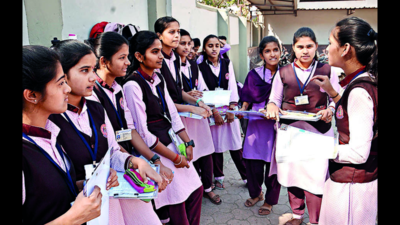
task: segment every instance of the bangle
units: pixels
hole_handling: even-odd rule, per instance
[[[332,99],[336,98],[339,94],[338,91],[336,95],[337,96],[331,97]]]
[[[178,153],[173,161],[174,162],[178,159],[179,155]]]
[[[181,164],[182,160],[182,157],[180,157],[180,162],[176,164],[174,162],[174,165],[178,165]]]
[[[197,107],[198,105],[198,103],[203,99],[199,98],[196,102]]]

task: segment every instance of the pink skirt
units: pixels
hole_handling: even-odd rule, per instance
[[[110,196],[109,203],[109,225],[120,225],[143,224],[151,224],[160,225],[162,224],[154,210],[151,202],[147,203],[142,201],[138,199],[115,199]]]
[[[195,119],[181,116],[182,123],[184,124],[186,131],[188,134],[189,138],[193,140],[195,144],[195,146],[193,149],[193,158],[192,162],[195,162],[197,159],[202,157],[208,155],[212,154],[215,150],[214,145],[212,141],[212,138],[209,124],[207,119]]]
[[[372,181],[368,183],[341,183],[335,182],[330,179],[329,178],[325,184],[319,221],[319,225],[329,225],[333,224],[350,225],[375,225],[377,213],[377,184],[378,180]]]
[[[162,193],[158,193],[158,197],[154,199],[156,210],[166,205],[172,205],[181,203],[186,201],[189,196],[202,185],[202,183],[193,165],[192,160],[189,164],[190,168],[176,168],[173,162],[166,158],[160,155],[161,162],[167,167],[171,169],[174,173],[174,177],[172,181]],[[178,152],[174,144],[172,143],[167,146],[167,148],[176,153]]]
[[[228,150],[238,150],[242,148],[242,141],[240,129],[240,124],[238,119],[235,119],[234,122],[230,123],[231,124],[225,123],[222,125],[216,125],[210,126],[210,128],[214,145],[216,154],[217,153],[222,153]]]

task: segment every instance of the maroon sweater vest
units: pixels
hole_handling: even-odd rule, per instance
[[[100,101],[100,102],[105,109],[108,117],[113,127],[114,131],[114,132],[122,129],[120,125],[117,114],[116,114],[114,106],[109,100],[107,95],[101,87],[100,88],[98,84],[96,84],[94,89],[93,90],[96,94]],[[120,101],[123,97],[121,91],[116,94],[117,109],[120,116],[124,129],[128,129],[127,124],[125,117],[125,112],[120,106]],[[130,141],[126,141],[118,142],[118,144],[131,154],[134,152],[133,147]]]
[[[179,56],[180,57],[174,50],[172,54],[175,54],[176,59],[174,62],[176,77],[177,80],[174,79],[171,72],[170,72],[169,68],[166,63],[164,59],[160,71],[165,80],[166,86],[167,84],[167,89],[174,103],[178,103],[179,104],[183,103],[182,94],[182,82],[179,75],[180,75],[181,70],[180,72]]]
[[[141,88],[143,95],[143,101],[146,105],[147,125],[149,131],[153,134],[167,147],[172,141],[168,133],[169,130],[172,126],[170,122],[164,117],[162,102],[161,98],[155,96],[149,86],[143,78],[135,71],[131,74],[124,77],[123,85],[127,82],[132,80],[137,82]],[[165,83],[162,75],[158,73],[157,74],[162,82],[157,85],[162,93],[164,100],[165,98],[164,87]],[[167,117],[171,119],[169,112],[168,107],[165,101],[166,113]]]
[[[378,157],[377,153],[378,147],[378,99],[377,84],[367,77],[362,77],[349,84],[342,96],[340,102],[337,106],[335,118],[339,136],[339,144],[348,144],[350,140],[349,121],[347,109],[348,99],[351,90],[357,87],[363,88],[368,92],[372,99],[374,104],[374,127],[373,125],[374,136],[371,145],[370,155],[365,163],[361,164],[345,164],[337,163],[330,159],[329,166],[330,177],[332,181],[343,183],[363,183],[370,182],[378,178],[378,169],[377,165]]]
[[[293,64],[289,64],[279,69],[280,76],[283,84],[283,95],[282,106],[281,106],[283,110],[304,111],[315,113],[319,111],[327,108],[328,102],[328,97],[327,93],[320,91],[320,87],[313,82],[308,82],[303,92],[303,95],[308,95],[309,104],[303,105],[295,105],[294,96],[300,96],[300,91],[292,65]],[[331,67],[327,64],[325,64],[318,62],[316,66],[314,74],[312,76],[317,75],[321,75],[328,76],[330,79]],[[321,120],[314,122],[306,121],[320,132],[325,134],[330,128],[332,123],[327,123]],[[297,121],[297,120],[280,119],[281,123],[290,124]],[[304,84],[300,81],[302,88]]]
[[[76,180],[85,180],[85,174],[84,165],[93,163],[91,155],[89,151],[84,143],[79,136],[75,131],[70,123],[60,114],[53,114],[48,118],[54,123],[61,128],[60,132],[57,138],[57,142],[61,144],[71,159],[74,164],[76,172]],[[98,138],[98,148],[96,158],[96,162],[99,162],[105,155],[108,149],[108,142],[105,136],[105,115],[103,106],[99,103],[91,100],[86,100],[87,106],[93,118]],[[92,136],[91,137],[81,132],[81,133],[91,147],[93,152],[95,141],[94,133],[92,129]],[[108,135],[115,135],[110,131],[106,131]],[[90,121],[90,127],[92,128],[92,125]]]
[[[219,77],[216,77],[209,66],[208,61],[209,60],[205,59],[198,65],[200,70],[201,71],[205,82],[210,91],[213,90],[218,87]],[[223,59],[221,58],[220,72],[221,78],[221,86],[224,90],[228,90],[229,81],[230,80],[225,78],[227,78],[226,74],[229,73],[229,59]]]
[[[22,170],[24,171],[25,183],[25,189],[26,197],[25,202],[22,206],[22,224],[44,224],[49,222],[64,214],[71,207],[70,203],[75,200],[75,199],[63,177],[63,175],[49,159],[44,156],[37,146],[23,139],[22,144]],[[73,183],[76,182],[74,165],[71,163],[70,173]]]
[[[191,74],[188,75],[191,75],[191,79],[182,74],[182,80],[183,90],[186,92],[188,92],[192,90],[193,87],[194,89],[195,87],[197,91],[198,89],[196,84],[198,84],[199,71],[197,63],[195,61],[189,60],[187,58],[186,63],[190,63],[190,70]],[[191,84],[192,88],[190,87],[190,82]]]

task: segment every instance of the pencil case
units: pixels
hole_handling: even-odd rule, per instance
[[[143,182],[143,179],[138,172],[137,172],[133,169],[131,168],[126,170],[123,176],[133,188],[134,188],[140,193],[144,193],[151,192],[155,191],[155,186],[153,182],[149,180],[148,179],[147,184]]]

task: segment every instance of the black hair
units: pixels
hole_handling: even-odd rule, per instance
[[[194,43],[194,47],[195,47],[199,46],[200,48],[201,44],[200,39],[198,38],[193,38],[192,40]]]
[[[336,31],[332,33],[339,45],[342,46],[347,43],[354,47],[357,60],[363,65],[366,66],[366,70],[370,72],[374,75],[377,80],[378,73],[377,69],[378,63],[378,49],[377,45],[378,41],[378,35],[372,28],[369,23],[362,19],[357,17],[350,17],[344,19],[340,21],[336,24]]]
[[[164,16],[166,17],[162,17],[158,18],[154,25],[154,32],[162,34],[165,29],[167,28],[169,23],[173,22],[177,22],[179,25],[179,23],[175,18],[168,16]]]
[[[45,92],[45,88],[48,82],[50,82],[56,76],[57,72],[58,63],[60,63],[60,58],[57,52],[49,48],[44,46],[34,45],[27,45],[23,46],[22,61],[22,92],[26,89],[37,92],[42,93],[43,99],[44,101]],[[24,108],[24,98],[22,95],[22,108]]]
[[[120,34],[116,32],[108,31],[110,32],[105,32],[100,35],[97,40],[97,45],[92,45],[92,49],[93,49],[98,59],[95,69],[99,69],[100,68],[99,61],[101,57],[104,57],[107,61],[111,61],[112,56],[120,50],[123,44],[125,44],[129,46],[129,43],[127,39]]]
[[[219,39],[227,40],[226,36],[218,36]]]
[[[135,52],[138,52],[145,57],[145,53],[148,48],[153,44],[155,40],[159,38],[157,34],[151,31],[149,31],[143,30],[145,31],[140,31],[135,34],[129,41],[129,57],[128,57],[131,62],[127,69],[127,75],[131,74],[140,67],[140,62],[136,59],[135,54]]]
[[[293,40],[293,45],[295,45],[299,39],[299,38],[304,37],[309,37],[313,42],[317,44],[317,42],[315,34],[311,28],[307,27],[301,27],[294,33]],[[295,48],[292,48],[290,58],[289,56],[289,60],[290,62],[294,62],[294,60],[296,57],[296,56],[293,49]],[[318,60],[318,55],[316,50],[314,58],[316,60]]]
[[[180,29],[180,33],[181,37],[186,35],[190,37],[191,41],[192,40],[190,35],[189,32],[184,29]]]
[[[94,53],[92,49],[89,45],[84,43],[77,40],[69,39],[58,42],[54,46],[50,47],[60,54],[60,61],[63,68],[64,72],[68,78],[68,73],[70,69],[74,66],[85,56],[89,54]]]
[[[259,52],[259,54],[263,54],[263,51],[268,43],[272,42],[276,43],[282,54],[282,48],[278,40],[275,36],[265,36],[261,41],[259,44],[258,48]],[[265,64],[265,59],[264,62]]]
[[[203,46],[202,53],[201,53],[203,56],[203,60],[206,60],[208,57],[205,51],[205,48],[206,44],[209,40],[209,39],[213,38],[217,38],[218,40],[218,36],[211,34],[207,36],[203,39]]]

